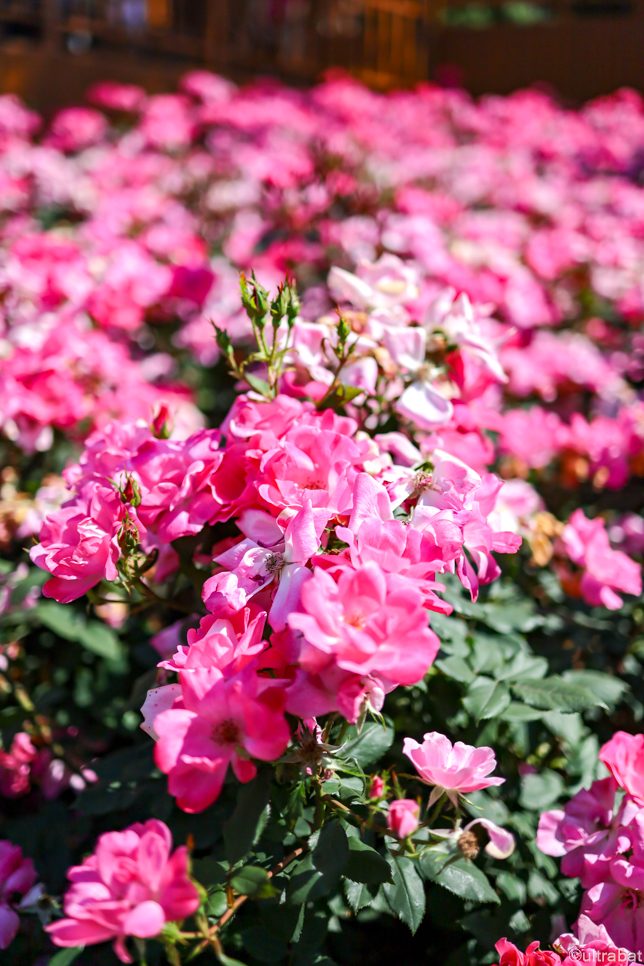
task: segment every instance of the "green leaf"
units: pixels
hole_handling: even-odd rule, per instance
[[[350,854],[347,836],[340,822],[334,819],[323,826],[312,852],[313,865],[327,880],[337,881],[347,865]]]
[[[512,723],[528,722],[541,719],[545,712],[534,708],[520,702],[511,702],[505,710],[500,714],[500,719]]]
[[[336,819],[324,825],[321,831],[311,836],[309,843],[314,848],[296,866],[290,879],[287,891],[287,899],[295,905],[326,895],[335,887],[349,860],[349,845],[345,831]]]
[[[224,966],[246,966],[240,961],[226,955],[222,948],[219,946],[215,946],[215,954],[218,961]]]
[[[244,374],[244,378],[250,387],[262,395],[268,396],[270,388],[268,383],[263,379],[247,371]]]
[[[629,689],[628,684],[619,678],[609,674],[591,670],[574,670],[565,672],[562,676],[565,681],[574,685],[579,685],[590,690],[597,697],[610,706],[615,706]]]
[[[400,918],[410,929],[412,934],[416,932],[423,918],[425,911],[425,896],[424,885],[413,861],[400,857],[392,857],[391,864],[393,883],[383,885],[383,891],[387,902],[392,912]]]
[[[435,666],[447,676],[462,683],[468,684],[472,682],[475,676],[472,670],[462,658],[455,655],[435,661]]]
[[[49,961],[48,966],[70,966],[84,950],[86,946],[80,946],[78,947],[70,947],[62,949],[55,953]]]
[[[560,796],[564,788],[564,781],[558,773],[551,770],[545,770],[540,773],[527,775],[523,778],[521,791],[519,800],[522,807],[530,810],[543,811],[555,802]]]
[[[548,662],[546,658],[534,656],[524,651],[519,651],[514,658],[497,671],[495,674],[496,680],[515,681],[541,679],[547,674],[548,668]]]
[[[520,906],[525,905],[527,893],[525,882],[515,874],[507,872],[502,872],[496,878],[496,884],[510,901],[518,902]]]
[[[468,712],[478,720],[494,717],[499,715],[507,708],[511,701],[510,694],[507,687],[504,683],[495,681],[485,676],[480,676],[469,686],[467,694],[462,703]]]
[[[531,601],[525,599],[512,602],[486,603],[482,608],[483,614],[475,614],[479,619],[483,619],[488,626],[500,633],[508,633],[512,631],[517,631],[526,633],[543,624],[544,620],[542,616],[536,612],[535,604]]]
[[[566,712],[575,712],[598,706],[606,708],[605,704],[601,698],[593,693],[589,688],[570,683],[558,676],[552,676],[542,680],[532,679],[524,680],[510,685],[514,695],[528,705],[545,710],[550,710]]]
[[[537,870],[534,869],[530,871],[527,890],[530,897],[537,902],[544,899],[551,905],[557,903],[560,897],[558,892],[554,885]]]
[[[270,774],[268,769],[262,769],[252,781],[240,785],[237,795],[237,805],[230,819],[222,825],[226,857],[232,866],[246,855],[260,834],[268,818],[268,805],[270,789]]]
[[[350,739],[344,746],[342,750],[342,757],[355,759],[361,767],[365,767],[380,758],[392,745],[395,732],[390,723],[386,721],[386,728],[380,722],[368,722],[363,728],[360,734]]]
[[[257,866],[245,866],[231,878],[231,885],[239,893],[250,896],[257,896],[263,898],[270,897],[274,892],[270,885],[270,880],[268,874],[265,869]]]
[[[472,862],[463,856],[453,860],[449,860],[438,867],[436,862],[437,856],[432,856],[431,860],[423,862],[424,856],[421,860],[421,866],[424,873],[435,882],[464,899],[471,901],[500,903],[500,899],[492,887],[486,875]],[[428,858],[432,853],[425,853]]]
[[[95,621],[91,621],[79,630],[78,642],[86,649],[108,660],[118,660],[122,655],[121,643],[114,631],[105,624]]]
[[[344,875],[355,882],[372,885],[392,882],[391,870],[388,862],[374,849],[362,842],[359,838],[351,836],[349,840],[349,858],[348,863],[344,871]]]
[[[96,621],[86,621],[85,618],[68,605],[59,604],[53,601],[48,601],[38,605],[35,611],[36,618],[45,626],[64,639],[79,643],[88,650],[106,659],[117,660],[123,656],[123,650],[120,640],[113,630],[103,623]]]
[[[360,909],[372,904],[378,891],[378,886],[365,884],[360,882],[355,882],[345,877],[344,884],[346,898],[354,912],[358,912]]]

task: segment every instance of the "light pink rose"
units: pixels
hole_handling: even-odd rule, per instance
[[[489,747],[476,748],[457,741],[453,746],[447,737],[437,732],[424,734],[424,739],[422,744],[409,737],[404,739],[403,751],[411,760],[423,781],[435,787],[430,797],[430,805],[446,792],[456,806],[459,795],[502,784],[506,779],[499,777],[489,777],[491,772],[496,768],[496,759],[493,749]]]

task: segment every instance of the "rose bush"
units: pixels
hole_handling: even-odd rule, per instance
[[[642,101],[626,90],[572,112],[536,91],[474,102],[461,92],[428,86],[383,96],[337,75],[307,93],[265,83],[242,87],[197,71],[171,96],[106,82],[89,91],[90,106],[64,110],[47,125],[12,96],[0,98],[0,832],[0,961],[19,966],[117,963],[340,964],[397,962],[537,964],[620,961],[644,949],[644,632],[641,563],[644,546],[644,421]]]

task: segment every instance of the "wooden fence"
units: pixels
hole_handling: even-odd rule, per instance
[[[411,85],[424,80],[462,80],[474,93],[503,92],[538,81],[545,82],[576,101],[626,84],[644,88],[644,0],[0,0],[0,90],[15,90],[43,109],[80,98],[84,85],[108,77],[145,84],[151,90],[171,89],[179,75],[190,66],[204,66],[242,80],[254,74],[274,74],[294,83],[311,83],[328,67],[342,67],[379,90]]]

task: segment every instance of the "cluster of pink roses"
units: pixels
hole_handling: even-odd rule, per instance
[[[202,597],[209,613],[163,668],[178,672],[180,684],[163,687],[146,707],[147,727],[159,737],[155,754],[183,808],[199,811],[217,797],[229,759],[240,779],[248,780],[256,773],[249,757],[273,760],[283,752],[290,737],[282,712],[309,717],[338,709],[348,721],[356,721],[368,706],[380,711],[386,693],[396,686],[420,681],[438,653],[439,640],[427,625],[426,608],[449,614],[451,607],[437,595],[436,574],[455,571],[472,594],[500,573],[491,551],[516,552],[521,540],[515,533],[497,530],[489,520],[501,482],[491,474],[483,477],[455,458],[436,450],[432,472],[395,464],[389,452],[359,431],[354,420],[284,395],[271,402],[240,396],[224,425],[225,445],[218,431],[203,430],[184,441],[161,438],[144,423],[113,424],[90,437],[80,463],[65,472],[73,497],[45,521],[31,558],[52,574],[43,594],[67,603],[102,581],[126,578],[129,555],[139,545],[145,553],[161,548],[153,578],[161,583],[179,564],[170,541],[201,531],[206,524],[235,519],[240,533],[213,549],[214,573],[205,580]]]
[[[536,843],[545,854],[562,857],[561,868],[565,875],[579,878],[585,891],[582,899],[580,920],[576,930],[594,928],[597,939],[606,938],[615,946],[632,951],[641,949],[644,941],[644,917],[642,912],[644,889],[644,736],[618,732],[601,749],[599,757],[612,775],[594,782],[589,790],[583,789],[571,798],[564,810],[545,811],[540,820]],[[615,797],[619,788],[625,793],[620,799]]]

